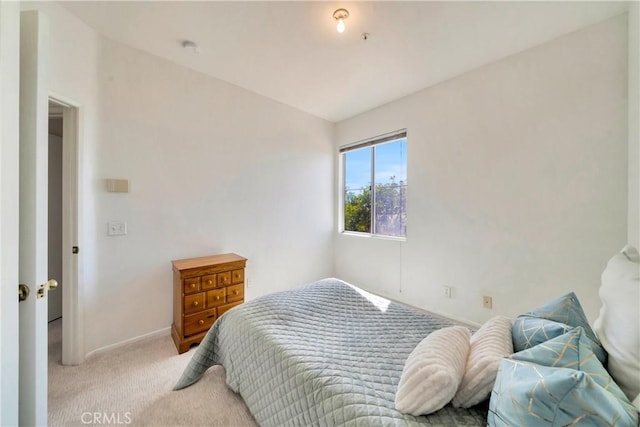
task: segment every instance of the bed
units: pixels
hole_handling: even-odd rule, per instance
[[[197,382],[208,368],[217,364],[225,366],[227,385],[242,397],[258,423],[264,426],[361,426],[382,425],[483,426],[487,424],[487,402],[468,409],[447,406],[427,416],[414,416],[397,412],[394,400],[405,362],[412,351],[431,332],[453,325],[451,321],[378,297],[337,279],[325,279],[293,290],[267,295],[229,311],[214,324],[200,345],[175,388],[180,389]]]
[[[234,308],[218,319],[199,346],[175,388],[184,388],[196,382],[210,366],[224,365],[228,387],[241,396],[258,423],[263,426],[481,426],[503,427],[526,425],[558,427],[565,425],[639,427],[640,402],[640,315],[637,302],[640,297],[640,253],[627,246],[610,260],[602,276],[600,315],[592,328],[575,293],[571,291],[511,320],[501,315],[488,320],[476,331],[444,319],[374,295],[337,279],[325,279],[293,290],[267,295]]]

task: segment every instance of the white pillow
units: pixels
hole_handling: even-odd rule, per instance
[[[640,393],[640,316],[639,312],[640,290],[640,255],[636,249],[627,245],[623,250],[609,261],[602,275],[602,283],[599,293],[602,304],[599,316],[594,323],[594,329],[604,348],[608,353],[608,364],[607,369],[613,378],[631,401]]]
[[[513,345],[511,329],[512,325],[511,320],[504,316],[495,316],[483,324],[480,329],[473,334],[470,341],[470,350],[463,379],[452,401],[454,407],[468,408],[477,404],[486,399],[490,394],[496,379],[497,373],[501,359],[513,353]]]
[[[470,332],[466,327],[458,326],[452,326],[435,331],[422,340],[414,349],[406,360],[395,397],[395,406],[398,411],[418,416],[434,412],[445,406],[454,396],[463,377],[470,346]]]

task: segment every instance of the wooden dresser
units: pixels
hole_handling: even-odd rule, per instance
[[[231,308],[244,302],[244,283],[246,259],[234,253],[172,261],[173,269],[173,315],[172,336],[179,353],[187,352],[192,344],[199,343],[218,317]]]

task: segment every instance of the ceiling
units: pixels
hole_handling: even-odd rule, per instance
[[[186,2],[160,1],[74,1],[59,3],[98,32],[115,40],[249,90],[333,122],[340,121],[484,65],[625,12],[628,6],[626,2],[596,1],[524,2],[390,1],[370,2],[300,1],[229,2],[213,1]],[[344,34],[337,33],[332,14],[336,8],[347,8],[350,13]],[[181,46],[182,40],[193,40],[201,50],[197,55]],[[363,31],[371,34],[366,41],[361,38]]]

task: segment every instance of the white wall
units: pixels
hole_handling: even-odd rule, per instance
[[[18,2],[1,2],[0,3],[0,426],[18,425],[18,304],[16,296],[16,289],[18,282],[18,206],[16,202],[18,198],[19,128],[19,61],[20,7]]]
[[[333,205],[332,173],[333,149],[331,124],[268,99],[104,39],[100,57],[101,142],[98,149],[93,187],[98,205],[96,243],[96,296],[86,302],[94,304],[93,330],[97,332],[95,346],[116,341],[124,328],[139,333],[170,324],[172,293],[170,260],[218,253],[235,252],[248,258],[247,276],[252,285],[247,291],[247,299],[327,276],[331,271],[330,259]],[[131,191],[128,195],[104,192],[103,178],[125,178],[130,180]],[[129,236],[124,237],[106,237],[106,223],[111,220],[127,220]]]
[[[574,289],[592,321],[598,313],[599,301],[597,294],[601,273],[609,257],[625,244],[627,232],[627,18],[626,14],[488,65],[336,125],[337,146],[398,129],[408,128],[408,237],[405,243],[341,235],[335,237],[335,275],[394,298],[463,320],[479,323],[496,313],[515,315]],[[481,308],[481,295],[493,295],[493,311]],[[441,294],[443,285],[454,287],[452,300]]]
[[[247,276],[253,285],[245,291],[248,299],[330,275],[333,220],[333,163],[332,124],[258,95],[144,53],[98,35],[56,4],[33,4],[51,17],[52,81],[53,91],[82,105],[83,134],[81,138],[81,279],[86,352],[165,328],[172,322],[172,285],[171,260],[233,251],[248,258]],[[105,178],[124,178],[130,180],[130,194],[106,193]],[[107,221],[124,220],[128,225],[127,237],[107,237]]]

